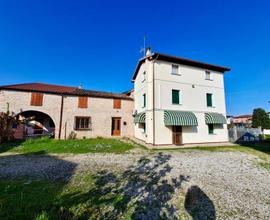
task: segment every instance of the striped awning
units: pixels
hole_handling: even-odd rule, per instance
[[[181,111],[177,111],[165,110],[164,113],[164,122],[166,126],[173,126],[171,125],[178,126],[197,126],[198,124],[197,119],[194,113],[193,112]]]
[[[134,123],[145,123],[145,120],[146,116],[145,112],[140,113],[136,114],[134,119]]]
[[[206,124],[225,124],[227,123],[226,119],[222,114],[218,113],[213,113],[207,112],[209,113],[205,113],[205,120]]]

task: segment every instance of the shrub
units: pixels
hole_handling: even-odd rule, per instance
[[[77,134],[73,131],[71,131],[68,137],[68,140],[72,140],[76,139]]]
[[[264,135],[264,140],[268,142],[270,142],[270,135]]]
[[[9,112],[5,113],[6,112],[0,112],[0,143],[2,143],[14,139],[14,132],[12,128],[12,126],[14,123],[18,123],[17,116],[16,118],[15,114],[10,114]]]
[[[49,220],[48,214],[44,211],[42,211],[42,213],[38,215],[35,219],[36,220]]]

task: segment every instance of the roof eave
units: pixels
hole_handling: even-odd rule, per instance
[[[169,62],[176,63],[184,65],[197,67],[204,68],[204,69],[217,71],[223,73],[224,73],[231,70],[230,68],[221,66],[214,65],[202,62],[176,57],[164,54],[158,53],[154,53],[149,56],[141,59],[140,59],[135,69],[131,82],[133,82],[135,81],[140,67],[145,60],[150,57],[155,59],[156,58],[159,60],[167,61]]]
[[[110,94],[106,95],[90,94],[83,94],[68,92],[59,92],[47,91],[43,91],[31,89],[22,89],[10,88],[0,87],[0,90],[16,91],[23,92],[27,92],[31,93],[32,92],[48,94],[59,95],[73,96],[77,97],[82,96],[88,97],[101,98],[113,99],[114,98],[126,100],[133,100],[133,98],[129,97],[130,96],[124,97],[120,97],[116,95],[116,96]]]

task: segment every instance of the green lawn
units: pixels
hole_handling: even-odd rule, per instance
[[[20,141],[7,143],[0,145],[0,153],[6,152],[27,153],[72,153],[76,154],[85,153],[122,153],[130,150],[134,148],[135,144],[128,142],[128,143],[118,139],[108,139],[104,138],[69,140],[59,140],[44,138],[39,139],[31,139],[24,141]]]
[[[87,175],[81,179],[71,183],[43,181],[39,180],[34,180],[30,181],[25,179],[21,180],[0,180],[0,219],[17,219],[24,220],[38,219],[42,220],[49,219],[76,219],[79,217],[85,219],[85,214],[94,212],[95,204],[92,197],[86,198],[85,193],[90,192],[95,189],[93,187],[94,181],[91,176]]]
[[[252,143],[250,144],[239,145],[231,146],[202,146],[186,148],[181,148],[173,149],[175,148],[159,149],[153,149],[156,151],[184,151],[192,151],[196,150],[205,151],[211,151],[215,152],[218,151],[222,152],[227,151],[236,151],[240,152],[249,153],[258,156],[266,157],[270,156],[270,143]]]

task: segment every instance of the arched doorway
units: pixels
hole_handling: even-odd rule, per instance
[[[53,137],[55,136],[55,124],[52,118],[47,114],[39,111],[29,110],[30,111],[25,111],[18,113],[20,124],[14,128],[15,134],[16,135],[14,135],[16,139],[24,139],[30,137],[40,137],[44,136]]]

